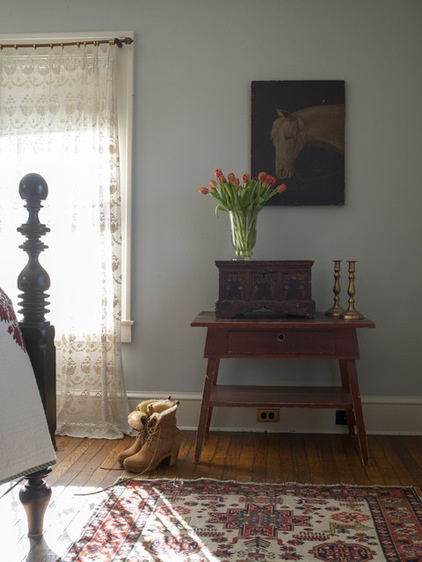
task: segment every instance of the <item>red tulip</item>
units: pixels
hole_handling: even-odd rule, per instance
[[[227,178],[229,182],[235,183],[235,181],[236,177],[234,173],[232,173],[232,172],[228,174]]]
[[[198,190],[200,194],[207,195],[209,192],[208,188],[204,187],[200,187]]]
[[[217,185],[215,181],[214,180],[210,180],[208,184],[208,187],[210,191],[214,191],[216,189],[216,185]]]
[[[287,185],[283,183],[284,184],[279,185],[277,189],[278,192],[281,193],[285,192],[287,188]]]
[[[221,169],[216,169],[214,173],[215,176],[219,182],[220,183],[227,183],[226,180],[225,176],[223,174]]]
[[[260,172],[258,175],[258,180],[263,183],[265,183],[265,182],[267,175],[265,172]]]
[[[247,183],[250,181],[250,175],[248,173],[244,173],[242,176],[242,182],[246,184]]]

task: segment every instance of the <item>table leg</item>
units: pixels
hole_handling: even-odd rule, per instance
[[[354,360],[340,361],[341,366],[348,380],[352,401],[355,418],[358,437],[361,455],[363,466],[369,466],[369,450],[364,420],[359,387],[356,365]]]
[[[348,374],[347,367],[346,363],[343,361],[339,361],[340,372],[341,378],[342,386],[344,390],[351,394]],[[354,427],[355,425],[355,419],[354,415],[353,406],[345,407],[346,419],[348,430],[350,435],[354,435],[355,431]]]
[[[219,358],[208,358],[207,367],[204,384],[201,406],[196,438],[195,455],[195,462],[199,462],[205,435],[209,430],[210,423],[212,412],[212,408],[210,405],[211,388],[215,385],[217,379],[220,360]]]

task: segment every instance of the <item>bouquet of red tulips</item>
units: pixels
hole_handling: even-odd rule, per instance
[[[285,191],[287,187],[285,184],[277,185],[277,178],[261,171],[256,179],[252,178],[246,173],[242,175],[241,181],[236,177],[234,173],[229,173],[226,178],[221,169],[216,169],[214,173],[217,181],[212,180],[208,183],[208,187],[199,187],[199,193],[206,195],[210,195],[216,199],[218,203],[215,210],[217,215],[219,210],[230,211],[240,211],[248,214],[254,210],[258,211],[274,196]]]
[[[212,180],[208,183],[208,187],[200,187],[199,192],[205,195],[211,195],[218,202],[215,208],[216,216],[220,210],[229,213],[230,217],[232,237],[237,259],[250,260],[256,240],[256,225],[258,213],[270,199],[278,193],[286,191],[286,184],[276,185],[278,179],[262,171],[256,179],[251,179],[248,173],[242,175],[241,182],[233,173],[227,174],[227,180],[221,169],[217,169],[214,173],[217,181]]]

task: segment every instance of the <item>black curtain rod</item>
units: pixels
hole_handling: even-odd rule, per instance
[[[12,48],[16,49],[21,48],[35,48],[49,47],[51,48],[56,47],[75,46],[79,47],[83,46],[92,45],[97,46],[101,44],[107,44],[121,48],[125,45],[130,45],[135,41],[130,37],[126,37],[122,39],[118,38],[99,40],[88,40],[71,42],[32,44],[33,43],[15,44],[0,44],[0,50],[7,48]]]

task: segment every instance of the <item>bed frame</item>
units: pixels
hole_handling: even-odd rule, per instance
[[[23,317],[19,323],[40,393],[53,446],[56,447],[55,439],[56,421],[56,367],[54,337],[55,330],[45,316],[49,311],[46,291],[50,288],[50,279],[48,274],[38,261],[39,254],[48,247],[40,240],[50,229],[39,221],[38,214],[48,194],[48,186],[43,177],[33,172],[23,177],[19,185],[19,195],[26,202],[25,206],[28,211],[28,220],[17,229],[26,239],[20,247],[28,254],[28,262],[18,277],[18,288],[21,292],[18,311]],[[19,496],[27,514],[28,524],[28,537],[42,536],[45,512],[51,497],[51,489],[43,479],[52,471],[50,468],[26,476],[27,483],[20,491]]]

